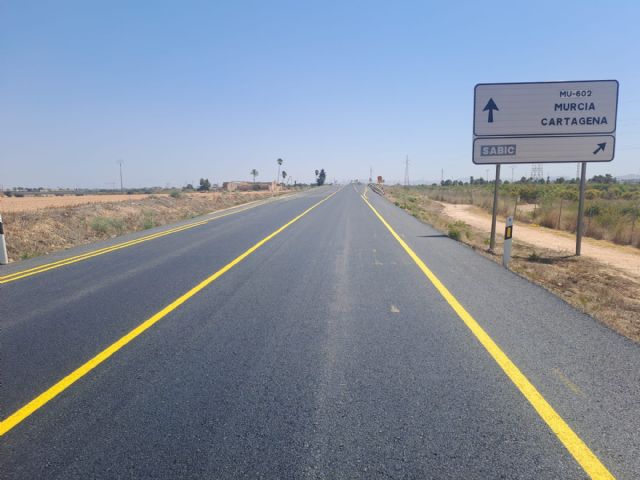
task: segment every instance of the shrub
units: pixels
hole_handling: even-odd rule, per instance
[[[171,197],[177,199],[182,198],[183,195],[182,194],[180,191],[175,190],[170,193],[170,195]]]
[[[449,238],[453,239],[457,241],[460,241],[461,236],[461,232],[457,229],[455,227],[449,226],[448,234]]]
[[[448,236],[453,239],[457,241],[461,240],[464,233],[466,233],[468,226],[465,222],[461,221],[457,221],[448,225]]]
[[[153,212],[148,211],[144,211],[143,214],[143,226],[144,230],[154,228],[156,225]]]
[[[123,221],[119,219],[99,216],[93,218],[90,225],[92,229],[96,232],[101,234],[120,233],[124,232],[124,225]]]

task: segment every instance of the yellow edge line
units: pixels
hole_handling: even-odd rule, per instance
[[[2,436],[84,376],[170,313],[176,309],[250,255],[270,240],[318,206],[329,199],[338,192],[336,191],[315,204],[264,238],[226,265],[188,291],[115,342],[59,381],[8,417],[0,423],[0,436]]]
[[[270,200],[256,200],[251,202],[209,213],[208,215],[216,215],[216,217],[163,231],[111,246],[92,251],[46,264],[40,265],[29,269],[16,272],[0,277],[0,284],[7,283],[54,269],[125,248],[175,233],[200,226],[230,215],[237,214],[264,204]],[[254,206],[244,208],[220,215],[217,214],[224,211],[241,207],[245,207],[256,202],[264,202]]]
[[[582,468],[593,479],[611,479],[615,478],[582,440],[553,408],[536,388],[467,311],[418,256],[403,240],[365,197],[360,195],[378,218],[390,232],[437,290],[495,361],[528,401]]]

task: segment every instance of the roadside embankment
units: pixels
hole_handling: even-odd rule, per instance
[[[640,342],[640,252],[637,248],[617,245],[607,241],[584,238],[583,243],[583,254],[580,258],[573,255],[576,240],[568,233],[516,222],[514,229],[513,255],[510,267],[513,271],[551,291],[578,309],[591,315],[611,328],[633,340]],[[481,209],[471,205],[458,205],[432,200],[419,188],[388,187],[385,195],[393,202],[420,220],[430,224],[455,239],[467,244],[480,253],[496,261],[501,262],[503,223],[498,223],[497,247],[494,253],[488,252],[491,216]]]
[[[29,258],[133,232],[140,231],[191,218],[204,214],[257,200],[268,198],[275,194],[269,192],[218,192],[214,193],[176,193],[172,195],[149,195],[133,198],[122,196],[111,202],[100,201],[66,206],[45,206],[22,209],[16,207],[2,212],[8,251],[10,261]],[[59,197],[50,197],[53,201]]]

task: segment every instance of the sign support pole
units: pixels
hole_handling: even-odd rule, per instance
[[[586,176],[586,172],[587,162],[582,162],[581,168],[581,172],[579,192],[579,198],[578,217],[576,235],[576,256],[581,256],[581,248],[582,238],[584,231],[584,220],[583,222],[584,214],[585,192]]]
[[[496,164],[495,178],[494,187],[494,196],[493,203],[492,220],[491,229],[490,244],[489,251],[494,252],[495,247],[496,225],[497,216],[498,198],[498,192],[500,177],[500,164]]]

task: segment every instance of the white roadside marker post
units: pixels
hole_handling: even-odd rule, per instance
[[[0,216],[0,264],[4,265],[8,264],[8,258],[4,233],[4,229],[1,214]]]
[[[505,233],[504,237],[503,258],[503,266],[507,269],[510,260],[511,254],[512,245],[513,223],[513,217],[509,216],[506,220]]]

